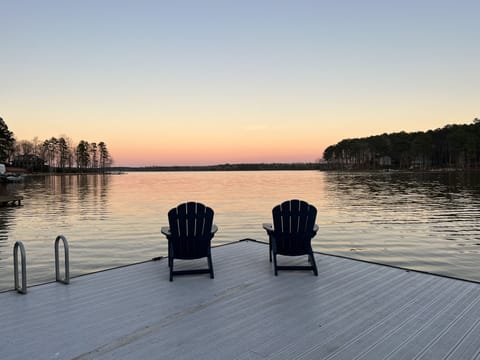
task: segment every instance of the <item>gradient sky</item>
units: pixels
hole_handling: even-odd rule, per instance
[[[0,0],[1,27],[0,34],[0,114],[19,141],[65,135],[75,141],[106,142],[116,165],[210,164],[248,162],[309,162],[321,158],[324,148],[343,139],[402,131],[422,131],[456,123],[469,123],[480,114],[480,0],[381,0],[315,0],[162,1],[158,0],[55,0]]]

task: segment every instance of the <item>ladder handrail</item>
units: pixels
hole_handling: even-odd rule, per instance
[[[64,235],[59,235],[55,240],[55,267],[56,281],[64,284],[68,284],[70,283],[69,260],[69,248],[67,240]],[[60,274],[59,253],[59,243],[61,239],[62,240],[64,247],[65,262],[64,260],[65,267],[65,274],[64,279],[62,279]]]
[[[18,293],[25,294],[27,293],[27,286],[26,263],[26,258],[25,247],[21,241],[17,241],[14,245],[13,253],[14,259],[14,283],[15,289]],[[20,248],[21,257],[22,277],[22,283],[20,287],[18,276],[19,275],[18,270],[18,249]]]

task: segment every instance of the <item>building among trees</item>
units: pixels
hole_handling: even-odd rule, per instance
[[[26,169],[27,171],[34,172],[44,171],[48,168],[46,164],[44,159],[36,155],[29,154],[27,155],[19,155],[15,156],[12,165],[14,167]]]

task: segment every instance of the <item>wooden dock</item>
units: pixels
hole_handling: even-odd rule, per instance
[[[23,196],[9,195],[0,195],[0,206],[20,206],[23,199]]]
[[[74,278],[69,285],[54,283],[31,287],[25,296],[12,291],[0,293],[0,348],[2,359],[323,359],[480,359],[480,284],[325,255],[316,254],[319,276],[315,277],[311,272],[281,272],[275,278],[268,256],[268,246],[254,241],[242,241],[212,249],[215,277],[212,281],[208,275],[175,277],[173,282],[168,282],[168,267],[166,259],[148,262]]]

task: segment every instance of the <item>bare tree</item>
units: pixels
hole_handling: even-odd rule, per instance
[[[50,166],[50,171],[55,169],[57,165],[58,147],[58,140],[54,137],[49,138],[51,139],[47,139],[43,142],[42,149],[42,155],[43,159],[47,161],[49,168]]]

